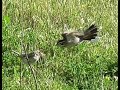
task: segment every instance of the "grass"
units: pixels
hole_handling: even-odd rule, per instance
[[[13,1],[7,0],[3,0],[2,3],[2,44],[2,56],[3,61],[2,72],[2,90],[35,90],[35,86],[34,79],[32,75],[25,64],[23,71],[22,84],[20,88],[20,59],[15,55],[11,53],[13,49],[18,52],[22,51],[21,42],[22,40],[24,44],[29,46],[29,51],[35,50],[39,48],[43,50],[46,55],[44,64],[40,64],[38,70],[37,80],[38,90],[117,90],[118,85],[116,81],[110,75],[104,76],[104,73],[109,72],[115,73],[113,72],[118,69],[116,68],[118,58],[117,54],[118,50],[118,40],[117,42],[118,34],[118,10],[117,12],[118,5],[116,0],[57,0],[11,0]],[[84,42],[79,45],[69,48],[65,48],[57,46],[56,45],[57,40],[62,38],[60,34],[62,33],[65,24],[70,28],[81,29],[81,30],[89,27],[92,22],[95,22],[100,29],[99,34],[100,39],[96,42]]]

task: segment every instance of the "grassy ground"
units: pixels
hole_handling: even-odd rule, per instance
[[[14,50],[20,53],[22,49],[21,45],[21,41],[23,41],[25,45],[29,45],[29,51],[35,50],[39,48],[43,50],[46,55],[44,64],[39,64],[37,79],[38,90],[117,90],[117,81],[115,81],[113,77],[110,77],[110,74],[113,74],[117,69],[117,63],[118,55],[117,57],[118,47],[118,40],[117,42],[118,34],[118,14],[117,7],[118,9],[117,0],[10,0],[3,0],[2,3],[2,42],[2,52],[3,58],[2,56],[3,61],[2,72],[2,86],[3,90],[35,90],[35,86],[34,79],[27,67],[27,65],[24,65],[22,81],[22,85],[20,88],[20,59],[15,55],[11,53],[13,49]],[[63,30],[65,24],[70,28],[81,29],[86,28],[90,26],[92,22],[95,22],[100,29],[99,34],[100,39],[96,42],[84,42],[79,45],[69,48],[65,48],[57,46],[56,45],[57,40],[62,38],[60,35]],[[109,73],[106,76],[105,73]]]

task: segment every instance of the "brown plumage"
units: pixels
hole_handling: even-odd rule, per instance
[[[45,54],[39,50],[34,51],[30,53],[24,54],[26,53],[23,53],[21,54],[13,50],[11,51],[23,60],[22,61],[26,64],[28,64],[28,61],[30,65],[31,64],[40,60],[44,58]]]
[[[78,32],[79,31],[65,32],[61,34],[63,38],[62,40],[58,40],[57,45],[67,46],[74,45],[78,44],[84,40],[89,40],[90,42],[91,39],[95,39],[97,35],[98,30],[97,32],[98,29],[96,25],[94,24],[91,25],[91,26],[82,33]]]

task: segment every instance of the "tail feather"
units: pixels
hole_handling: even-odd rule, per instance
[[[95,24],[92,24],[86,31],[86,32],[96,27]]]
[[[97,34],[98,30],[97,32],[98,29],[94,24],[90,26],[84,33],[83,40],[88,40],[95,39],[96,35],[97,37]]]

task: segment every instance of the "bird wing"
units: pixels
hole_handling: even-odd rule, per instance
[[[79,37],[84,35],[84,34],[77,31],[69,33],[76,37]]]
[[[21,54],[20,56],[21,58],[25,58],[29,57],[27,58],[31,58],[35,56],[34,52],[27,54],[27,57],[26,57],[26,54]]]
[[[79,37],[81,39],[83,37],[84,33],[81,32],[81,33],[77,31],[72,31],[70,32],[66,32],[62,33],[62,36],[64,40],[69,41],[73,40],[77,37]]]

